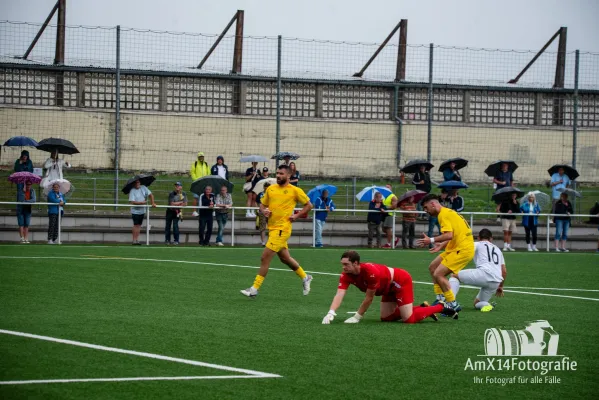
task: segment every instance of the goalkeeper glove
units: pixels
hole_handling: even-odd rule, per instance
[[[322,324],[330,324],[334,319],[334,318],[337,314],[332,310],[331,309],[323,319]]]
[[[345,323],[350,323],[352,324],[360,322],[360,321],[363,317],[363,315],[358,314],[360,313],[355,313],[354,316],[350,317],[349,319],[345,320]]]

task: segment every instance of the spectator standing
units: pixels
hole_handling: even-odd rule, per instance
[[[517,193],[512,193],[511,198],[503,201],[500,206],[500,212],[510,214],[510,215],[501,215],[503,233],[504,235],[504,242],[503,251],[515,251],[511,244],[512,242],[512,234],[517,232],[516,221],[516,215],[514,214],[520,213],[520,209],[519,204],[517,198]]]
[[[495,186],[495,191],[509,186],[513,186],[513,172],[509,170],[509,163],[501,163],[501,169],[496,173],[494,177],[493,182]],[[497,202],[496,212],[499,212],[500,207],[501,203]]]
[[[24,205],[16,205],[17,220],[19,228],[20,239],[21,243],[30,243],[28,239],[28,234],[32,210],[32,206],[28,204]],[[24,203],[36,203],[36,193],[32,186],[32,181],[26,181],[25,186],[17,190],[17,202]]]
[[[291,162],[289,163],[290,173],[290,178],[289,183],[294,186],[298,186],[299,184],[299,180],[301,179],[299,171],[297,170],[295,162]]]
[[[57,244],[58,234],[58,229],[59,219],[63,212],[63,206],[65,205],[66,201],[63,195],[59,190],[59,184],[54,184],[51,191],[47,194],[47,202],[54,205],[48,205],[48,216],[49,220],[48,235],[48,244]]]
[[[393,226],[395,215],[396,214],[392,211],[389,213],[387,213],[383,223],[383,231],[385,232],[386,236],[387,243],[382,248],[391,248],[391,243],[393,239]],[[398,207],[398,198],[392,193],[386,197],[383,202],[387,210],[394,210]],[[394,244],[396,248],[400,238],[396,236]],[[391,190],[391,186],[387,185],[386,187]]]
[[[555,173],[551,176],[550,185],[552,189],[552,207],[551,214],[555,213],[555,208],[556,204],[560,199],[560,195],[561,191],[558,189],[565,189],[571,185],[571,181],[569,177],[565,173],[564,168],[559,168],[557,173]]]
[[[323,247],[322,238],[322,232],[328,216],[328,212],[331,211],[331,212],[335,210],[335,206],[331,198],[328,197],[328,190],[323,190],[322,195],[315,200],[314,209],[318,210],[319,208],[326,211],[315,211],[315,247],[319,248]]]
[[[47,159],[44,165],[44,169],[46,169],[46,175],[41,184],[42,187],[46,187],[52,181],[59,179],[64,179],[63,174],[63,167],[71,168],[71,164],[64,160],[58,158],[59,154],[57,150],[55,150],[51,153],[51,157]]]
[[[262,179],[259,169],[257,167],[258,162],[252,162],[252,166],[246,170],[245,175],[245,183],[243,188],[247,196],[247,200],[246,207],[257,207],[256,197],[257,196],[252,190],[257,182]],[[248,209],[246,212],[246,217],[250,218],[254,218],[257,216],[253,210]]]
[[[166,211],[165,238],[165,244],[171,244],[171,226],[172,224],[173,240],[174,238],[173,245],[179,245],[179,223],[182,218],[182,214],[180,209],[172,208],[167,208]],[[187,206],[187,198],[186,193],[182,191],[182,183],[177,181],[174,185],[174,191],[169,193],[168,202],[169,206],[180,206],[182,207]]]
[[[426,193],[430,193],[431,189],[431,181],[429,172],[426,169],[426,165],[420,165],[419,171],[414,174],[412,183],[415,185],[415,189],[426,192]],[[417,205],[417,210],[422,211],[421,203],[419,202]],[[418,218],[420,219],[424,219],[426,215],[419,215]]]
[[[211,175],[214,175],[219,176],[224,179],[229,180],[229,172],[228,167],[224,162],[224,158],[222,155],[218,155],[216,160],[216,164],[212,166],[211,171]]]
[[[540,208],[536,200],[535,194],[530,191],[527,195],[527,200],[520,206],[520,210],[523,214],[522,219],[522,225],[524,226],[526,237],[526,242],[528,247],[528,251],[538,251],[536,246],[537,238],[538,215],[540,212]],[[531,234],[532,236],[532,243],[531,240]]]
[[[197,155],[197,159],[191,166],[190,171],[190,175],[193,181],[210,174],[210,169],[207,163],[204,159],[204,153],[199,151]]]
[[[383,202],[383,198],[381,193],[377,192],[374,196],[374,198],[369,204],[369,212],[367,216],[368,232],[368,247],[373,249],[373,239],[376,234],[376,248],[381,248],[382,227],[383,221],[386,216],[386,208]],[[377,211],[379,212],[372,212]]]
[[[450,208],[455,211],[459,212],[463,211],[464,207],[464,201],[463,197],[459,196],[458,190],[451,190],[447,198],[447,201],[450,205],[449,209]]]
[[[132,204],[131,211],[133,223],[132,234],[132,245],[141,245],[139,238],[141,227],[145,216],[147,200],[150,200],[152,207],[157,207],[152,192],[138,180],[136,180],[129,194],[129,203]]]
[[[260,233],[261,241],[261,245],[264,247],[266,244],[266,235],[268,219],[259,208],[258,211],[258,228]],[[257,202],[259,206],[263,197],[267,189],[271,185],[267,181],[264,185],[264,190],[257,197]]]
[[[283,165],[289,166],[291,161],[291,156],[288,155],[283,158],[283,162],[280,164]]]
[[[223,235],[224,229],[228,220],[228,210],[232,207],[233,203],[231,194],[229,194],[227,186],[222,186],[220,190],[219,194],[216,195],[215,202],[215,213],[216,219],[218,226],[216,241],[216,246],[223,246]]]
[[[29,152],[27,150],[23,150],[19,159],[16,160],[14,164],[14,171],[17,172],[29,172],[33,173],[33,165],[29,155]]]
[[[262,168],[262,174],[261,178],[264,179],[268,179],[269,177],[269,170],[266,166]]]
[[[402,245],[403,249],[408,249],[408,242],[407,240],[409,236],[409,248],[414,249],[415,228],[415,224],[417,215],[416,213],[402,213]],[[413,196],[404,201],[400,204],[399,209],[402,211],[416,211],[416,205],[413,201]]]
[[[449,166],[449,168],[444,169],[443,172],[444,181],[461,181],[462,179],[460,175],[458,170],[454,169],[456,168],[456,164],[455,162],[451,162]]]
[[[555,237],[555,248],[556,252],[566,252],[570,251],[566,247],[567,236],[571,221],[570,214],[574,213],[572,205],[569,201],[567,193],[561,193],[560,199],[556,202],[555,207],[554,214],[560,214],[555,219],[556,230]]]
[[[202,246],[210,246],[210,241],[213,225],[213,220],[214,202],[215,198],[211,186],[207,186],[205,189],[203,194],[199,196],[198,203],[201,208],[199,212],[199,244]]]

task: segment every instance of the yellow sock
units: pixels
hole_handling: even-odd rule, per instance
[[[259,290],[265,278],[263,276],[259,275],[257,275],[253,284],[253,287],[257,290]]]
[[[448,291],[443,293],[447,302],[451,302],[455,301],[455,296],[452,290],[453,289],[449,289]]]
[[[434,284],[434,291],[435,295],[439,295],[444,293],[443,292],[441,288],[438,284]]]
[[[301,266],[294,272],[302,279],[305,279],[307,275]]]

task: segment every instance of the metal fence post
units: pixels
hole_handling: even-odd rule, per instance
[[[352,203],[353,204],[352,209],[355,210],[356,206],[356,191],[357,179],[354,175],[354,177],[352,177],[353,190]],[[355,211],[351,214],[355,216]]]
[[[551,216],[547,216],[546,229],[547,230],[546,235],[546,249],[548,253],[550,250],[550,222]]]
[[[147,210],[146,229],[146,245],[150,246],[149,245],[150,243],[149,237],[150,233],[150,227],[151,229],[150,222],[150,206],[146,206]]]
[[[275,153],[280,153],[280,127],[281,105],[281,80],[282,46],[282,36],[278,34],[278,41],[277,64],[277,85],[276,108],[276,149]],[[280,160],[277,157],[276,161],[276,167],[278,168]]]
[[[120,102],[120,25],[117,25],[116,30],[116,67],[115,80],[116,86],[115,90],[116,94],[115,127],[115,137],[114,160],[115,173],[114,190],[114,203],[118,205],[119,181],[119,172],[120,164],[119,166],[120,148]],[[115,207],[115,211],[117,211],[119,207]]]
[[[470,214],[470,227],[473,234],[474,234],[474,227],[473,223],[474,219],[473,218],[473,214]]]
[[[232,221],[231,240],[231,246],[234,247],[235,235],[235,209],[233,209],[232,212]]]
[[[60,206],[58,206],[58,244],[60,245],[62,244],[61,235],[61,220],[62,218],[61,213]]]
[[[96,211],[96,178],[93,178],[93,201],[94,205],[93,206],[93,210]]]
[[[577,162],[577,142],[578,120],[578,116],[579,96],[578,92],[579,82],[579,60],[580,54],[579,50],[576,50],[575,55],[575,74],[574,78],[573,111],[573,126],[572,130],[573,134],[573,142],[572,140],[573,148],[572,161],[572,165],[576,170]],[[574,207],[575,213],[577,213],[576,209],[577,203],[580,204],[581,203],[576,201],[576,196],[572,196],[572,200]],[[574,179],[573,186],[574,190],[576,190],[577,185]]]
[[[428,96],[427,131],[427,160],[431,163],[432,155],[432,130],[433,108],[433,55],[434,47],[433,43],[430,43],[429,52],[429,79]]]
[[[316,240],[315,236],[316,228],[316,221],[315,212],[313,212],[312,230],[312,247],[316,247]]]

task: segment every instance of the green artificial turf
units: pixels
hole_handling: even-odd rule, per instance
[[[595,290],[599,254],[505,254],[509,277],[506,286],[549,289],[521,289],[517,291],[587,298],[581,299],[507,292],[494,311],[482,314],[471,307],[476,290],[463,288],[457,297],[464,307],[457,321],[442,318],[436,323],[429,319],[414,325],[380,322],[378,301],[374,303],[362,322],[354,326],[342,323],[361,303],[364,295],[352,286],[332,326],[323,326],[320,321],[327,312],[338,283],[340,249],[291,249],[292,253],[314,277],[311,294],[303,297],[300,279],[276,260],[256,300],[243,297],[238,290],[251,286],[262,249],[175,247],[0,245],[0,329],[52,337],[275,374],[280,378],[120,382],[103,382],[0,385],[0,397],[15,399],[46,398],[65,399],[188,399],[331,399],[450,398],[454,399],[511,398],[566,399],[595,398],[599,385],[598,291],[556,290],[562,288]],[[239,373],[81,347],[0,333],[0,381],[58,379],[240,375]],[[559,353],[577,362],[577,371],[547,373],[561,379],[560,384],[529,383],[539,372],[464,370],[468,360],[477,361],[484,352],[483,337],[487,328],[523,329],[527,321],[548,320],[559,335]],[[415,282],[415,302],[434,299],[427,266],[433,256],[424,251],[362,250],[362,259],[408,269]],[[527,377],[528,383],[486,383],[487,378]],[[483,383],[474,383],[475,377],[483,378]]]

